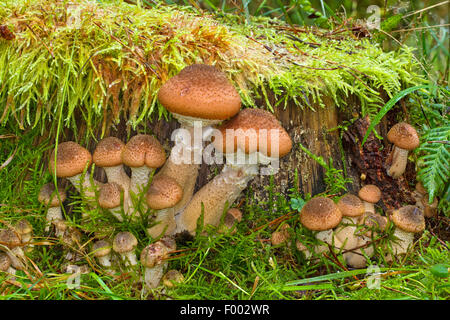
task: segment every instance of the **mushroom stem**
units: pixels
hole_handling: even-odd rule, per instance
[[[401,176],[405,171],[407,163],[408,151],[408,150],[403,149],[396,146],[394,146],[392,158],[392,162],[390,166],[387,171],[388,175],[392,177],[393,178],[397,178]]]
[[[126,173],[124,169],[123,165],[116,165],[118,166],[106,167],[102,167],[105,171],[107,178],[108,182],[114,182],[121,186],[125,192],[126,193],[127,193],[130,187],[130,179]]]
[[[172,234],[176,228],[176,224],[174,214],[174,208],[169,208],[165,209],[159,210],[156,213],[156,218],[154,220],[157,224],[147,229],[148,233],[152,238],[156,238],[160,236],[163,232],[166,234]]]
[[[158,264],[151,268],[147,267],[145,268],[144,281],[147,287],[150,288],[157,288],[164,274],[164,272],[168,264],[169,263],[160,263],[162,264]]]
[[[100,184],[101,183],[93,179],[93,184],[91,183],[90,174],[91,173],[86,172],[84,176],[84,178],[82,174],[78,174],[74,176],[70,177],[67,177],[67,178],[77,190],[77,191],[81,193],[83,197],[92,198],[96,197],[95,196],[95,188],[97,188]]]
[[[394,236],[399,239],[392,244],[392,250],[394,254],[394,255],[398,255],[405,254],[408,250],[408,249],[413,242],[414,238],[414,233],[408,232],[405,231],[399,228],[396,228],[394,232]]]
[[[134,250],[126,252],[120,254],[120,255],[124,261],[126,266],[133,266],[137,264],[137,259],[136,254]]]
[[[112,266],[111,259],[111,255],[109,254],[104,256],[98,257],[97,258],[100,265],[106,268],[108,268]]]
[[[64,218],[62,212],[61,207],[57,206],[59,207],[50,207],[48,208],[46,218],[47,224],[45,227],[45,232],[47,232],[50,230],[50,226],[52,222],[59,220],[64,220]]]
[[[181,214],[176,217],[177,225],[175,233],[184,231],[185,230],[194,235],[197,224],[197,220],[203,212],[204,225],[211,225],[218,226],[227,202],[230,207],[242,191],[246,188],[247,184],[253,177],[256,173],[257,169],[257,165],[245,165],[237,166],[225,165],[221,173],[215,177],[195,194]]]
[[[364,207],[364,212],[376,213],[375,212],[375,208],[374,203],[366,202],[368,201],[363,201]]]
[[[130,189],[135,195],[140,194],[141,191],[147,186],[149,179],[149,175],[155,170],[152,168],[150,168],[144,165],[145,166],[139,167],[131,167],[132,174],[131,177],[130,185]]]

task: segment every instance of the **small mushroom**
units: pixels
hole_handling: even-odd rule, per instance
[[[320,253],[328,251],[328,245],[332,245],[339,248],[341,244],[333,236],[333,228],[339,225],[342,219],[342,214],[337,205],[329,198],[319,196],[311,199],[305,204],[300,212],[300,222],[308,229],[316,232],[315,237],[327,245],[319,245],[315,247],[315,252]],[[307,254],[308,257],[311,254]]]
[[[381,190],[375,185],[365,185],[365,186],[361,188],[358,194],[359,198],[364,201],[363,202],[365,207],[365,212],[370,212],[375,213],[375,209],[374,204],[378,202],[381,198]]]
[[[394,148],[392,152],[392,161],[390,165],[387,170],[388,175],[395,179],[403,175],[406,168],[408,152],[418,147],[420,142],[420,140],[417,131],[410,125],[404,122],[400,122],[393,126],[388,132],[387,137],[390,142],[394,144]]]
[[[167,271],[162,278],[162,282],[165,287],[169,288],[173,288],[184,281],[184,277],[182,273],[175,269],[170,269],[172,270]]]
[[[159,284],[166,268],[168,264],[166,260],[169,256],[170,252],[176,249],[176,245],[174,241],[169,238],[165,237],[160,240],[145,247],[141,253],[140,259],[142,264],[145,268],[144,282],[148,288],[156,288]]]
[[[14,276],[16,272],[16,270],[12,267],[12,263],[10,258],[9,257],[6,253],[0,252],[0,272],[5,272],[9,274]]]
[[[95,190],[101,183],[95,180],[91,183],[90,176],[86,169],[91,165],[92,160],[92,156],[89,151],[73,141],[68,141],[59,144],[57,148],[53,150],[49,160],[49,170],[51,174],[61,178],[67,178],[83,197],[90,198],[95,198]],[[56,153],[56,163],[55,160],[55,151]],[[83,172],[86,170],[84,177]]]
[[[61,207],[62,207],[62,203],[66,200],[66,193],[62,187],[58,186],[58,190],[53,183],[48,183],[41,187],[38,197],[38,201],[44,205],[48,207],[46,217],[47,224],[44,230],[47,232],[50,230],[50,226],[53,221],[60,220],[64,220],[64,219]]]
[[[219,233],[228,232],[231,230],[231,234],[234,234],[236,231],[236,224],[240,222],[242,219],[242,211],[236,208],[230,208],[227,212],[224,218],[224,221],[222,226],[220,226],[218,231]]]
[[[100,265],[106,268],[110,268],[112,266],[111,259],[112,258],[111,253],[112,246],[111,245],[108,241],[104,240],[100,240],[95,242],[92,248],[92,251],[95,257],[97,258]]]
[[[116,183],[122,187],[125,192],[130,189],[130,179],[126,173],[123,166],[122,157],[122,152],[125,147],[125,143],[119,139],[115,137],[108,137],[103,139],[97,144],[96,148],[93,153],[93,161],[98,167],[102,167],[105,171],[107,178],[107,180],[110,184],[111,182]]]
[[[148,207],[156,211],[156,216],[154,220],[155,225],[147,229],[150,236],[156,238],[164,234],[172,234],[176,227],[174,207],[182,198],[183,194],[183,189],[176,181],[176,180],[168,176],[163,175],[159,175],[154,177],[148,190],[146,195],[146,199]]]
[[[123,191],[122,187],[118,184],[114,182],[109,182],[104,184],[100,187],[99,192],[98,203],[101,208],[109,210],[110,213],[120,221],[123,221],[122,213],[121,198],[121,194]]]
[[[125,146],[122,152],[122,162],[132,170],[130,185],[130,191],[135,195],[139,195],[147,186],[150,174],[165,163],[166,159],[165,151],[157,139],[152,136],[144,134],[139,134],[132,137]],[[128,214],[132,215],[135,208],[135,206],[130,199],[128,204],[129,210]]]
[[[66,222],[60,220],[55,222],[65,224],[66,228],[64,232],[60,237],[60,241],[65,247],[65,259],[69,261],[77,261],[81,259],[82,255],[80,247],[81,236],[82,236],[80,232],[77,228],[73,227],[67,226]],[[61,226],[58,227],[62,230],[64,228]]]
[[[392,250],[395,255],[399,255],[407,253],[408,249],[412,244],[414,239],[414,234],[422,232],[425,228],[425,221],[423,211],[418,208],[417,206],[408,205],[398,209],[394,211],[390,217],[396,227],[394,232],[394,236],[399,240],[392,244]]]
[[[0,229],[0,244],[7,247],[5,248],[0,247],[1,250],[4,250],[10,259],[13,267],[18,270],[23,270],[25,266],[26,261],[26,257],[24,252],[21,247],[21,241],[17,233],[10,229]]]
[[[29,221],[25,219],[21,219],[15,224],[14,229],[20,237],[22,244],[24,244],[24,249],[30,248],[34,245],[30,244],[32,237],[33,228]]]
[[[437,210],[439,202],[437,198],[435,196],[432,203],[429,203],[429,198],[426,194],[422,199],[420,203],[421,203],[421,207],[423,208],[424,216],[428,218],[432,218],[437,216]]]
[[[135,251],[135,247],[136,247],[138,243],[136,237],[131,233],[126,231],[124,232],[119,232],[115,237],[113,241],[113,250],[120,255],[126,266],[133,266],[137,264],[137,259]]]

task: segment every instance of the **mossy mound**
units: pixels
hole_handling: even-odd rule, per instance
[[[403,47],[397,52],[386,52],[366,38],[359,39],[348,30],[336,35],[322,30],[290,26],[279,20],[264,18],[252,18],[245,20],[240,16],[220,14],[216,16],[200,14],[191,8],[157,5],[152,8],[142,8],[114,0],[98,2],[83,0],[69,2],[54,0],[5,0],[0,5],[0,25],[3,31],[0,41],[0,123],[4,125],[12,119],[21,127],[39,126],[42,132],[50,130],[57,133],[64,126],[75,129],[79,119],[83,119],[89,136],[101,126],[103,134],[107,127],[123,118],[133,127],[150,117],[168,115],[157,99],[157,92],[162,83],[188,65],[195,63],[213,64],[225,71],[240,93],[244,106],[256,107],[255,99],[265,99],[268,108],[272,108],[266,95],[269,90],[276,94],[278,104],[285,105],[291,100],[301,108],[315,104],[323,106],[322,97],[329,96],[340,106],[345,105],[346,97],[353,94],[361,100],[362,115],[374,114],[383,103],[381,92],[391,96],[403,88],[423,81],[416,72],[416,64],[410,48]]]

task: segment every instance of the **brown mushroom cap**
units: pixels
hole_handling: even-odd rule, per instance
[[[406,150],[412,150],[418,147],[420,143],[419,137],[415,128],[408,124],[409,123],[401,122],[394,125],[389,131],[387,135],[388,140],[395,145],[400,148]]]
[[[364,213],[365,209],[364,205],[360,198],[352,194],[346,194],[338,201],[337,205],[341,212],[343,216],[355,217],[360,216]]]
[[[176,75],[167,81],[160,89],[158,94],[158,98],[161,104],[170,112],[186,116],[203,119],[222,120],[230,118],[240,110],[241,106],[241,100],[239,95],[224,73],[213,66],[201,64],[194,64],[183,69]]]
[[[425,188],[421,182],[418,182],[415,187],[415,191],[416,191],[422,195],[424,195],[428,193],[428,192]]]
[[[111,182],[110,183],[106,183],[102,185],[99,191],[99,195],[98,202],[101,208],[110,209],[120,206],[120,197],[122,189],[117,183]]]
[[[361,188],[358,194],[359,197],[363,200],[370,203],[377,203],[381,198],[381,190],[375,185],[365,185],[365,186]]]
[[[119,139],[115,137],[108,137],[101,140],[97,145],[94,151],[93,156],[93,161],[97,166],[102,167],[108,167],[117,166],[122,164],[122,151],[126,144]]]
[[[160,241],[151,244],[144,248],[141,253],[140,260],[144,267],[151,268],[157,265],[162,263],[163,260],[169,258],[169,251],[166,245]]]
[[[58,186],[58,188],[59,198],[57,194],[55,187],[53,183],[47,183],[41,187],[38,197],[38,201],[41,203],[50,207],[56,207],[61,205],[66,199],[66,194],[64,190],[61,186]]]
[[[308,201],[303,207],[300,213],[300,222],[307,228],[311,230],[318,231],[322,231],[331,229],[335,227],[339,224],[342,219],[342,214],[338,207],[331,199],[323,197],[317,197]]]
[[[361,218],[361,221],[363,225],[367,227],[366,229],[372,229],[365,232],[366,237],[367,236],[371,236],[372,232],[383,231],[385,230],[388,224],[387,222],[388,222],[387,218],[377,213],[369,212],[365,212]]]
[[[13,230],[9,229],[3,229],[1,230],[0,231],[0,243],[12,249],[20,245],[21,243],[19,236]]]
[[[152,136],[144,134],[139,134],[132,137],[125,146],[122,153],[122,159],[124,164],[130,167],[141,167],[145,165],[151,168],[159,168],[164,164],[166,160],[166,156],[165,152],[163,148],[157,139]]]
[[[425,220],[424,215],[422,210],[415,206],[411,205],[407,205],[398,209],[393,212],[390,218],[394,223],[397,227],[407,232],[415,233],[422,232],[425,228]]]
[[[176,180],[168,176],[163,175],[159,175],[154,177],[148,189],[146,196],[146,200],[148,205],[151,209],[158,210],[163,209],[170,208],[176,205],[181,199],[183,195],[183,190],[181,186],[176,182]]]
[[[225,219],[229,219],[233,221],[232,222],[233,224],[235,220],[236,221],[240,222],[242,219],[243,214],[242,213],[238,208],[230,208],[227,212]]]
[[[107,255],[110,254],[111,250],[111,245],[108,241],[104,240],[100,240],[96,242],[95,242],[92,248],[92,250],[94,254],[95,257],[102,257]]]
[[[272,141],[278,141],[278,157],[282,157],[289,153],[292,147],[292,141],[289,135],[286,131],[280,124],[278,120],[273,114],[268,111],[260,109],[244,109],[231,119],[217,128],[221,132],[221,136],[215,137],[213,142],[215,147],[225,153],[232,153],[236,152],[238,148],[247,153],[252,153],[258,151],[267,156],[272,156]],[[227,138],[227,134],[233,132],[227,130],[234,130],[234,140],[233,137]],[[242,130],[240,134],[239,130]]]
[[[113,250],[118,253],[123,253],[132,251],[137,244],[137,240],[135,236],[131,233],[126,231],[127,232],[119,232],[115,237],[113,243]]]
[[[15,224],[14,228],[17,233],[21,235],[27,234],[33,231],[33,228],[29,221],[25,219],[21,219]]]
[[[6,272],[10,267],[11,265],[11,260],[8,256],[8,255],[2,252],[0,252],[0,271]]]
[[[77,175],[81,173],[85,170],[86,166],[89,166],[92,160],[92,156],[89,151],[78,144],[72,141],[68,141],[62,143],[58,145],[57,149],[56,164],[56,177],[71,177]],[[49,171],[53,175],[55,166],[54,159],[55,161],[55,150],[53,150],[49,160]]]

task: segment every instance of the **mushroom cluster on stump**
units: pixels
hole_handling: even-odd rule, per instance
[[[198,220],[203,213],[203,221],[204,225],[218,226],[227,204],[231,206],[243,190],[247,187],[247,183],[258,174],[259,163],[269,164],[271,160],[277,161],[289,152],[292,146],[291,138],[277,120],[270,112],[259,109],[245,109],[229,120],[224,122],[218,129],[214,136],[213,144],[217,151],[226,155],[226,162],[220,174],[216,176],[195,194],[182,212],[177,217],[177,232],[187,231],[194,235]],[[235,154],[238,159],[233,159]]]
[[[176,180],[183,190],[183,197],[173,210],[178,214],[190,200],[193,194],[203,150],[203,141],[208,139],[211,133],[211,126],[234,116],[241,109],[241,100],[239,94],[223,72],[213,66],[201,64],[195,64],[187,67],[171,78],[159,89],[158,98],[160,102],[173,116],[181,125],[181,129],[171,136],[175,139],[175,144],[167,161],[160,171],[160,175],[166,175]]]

